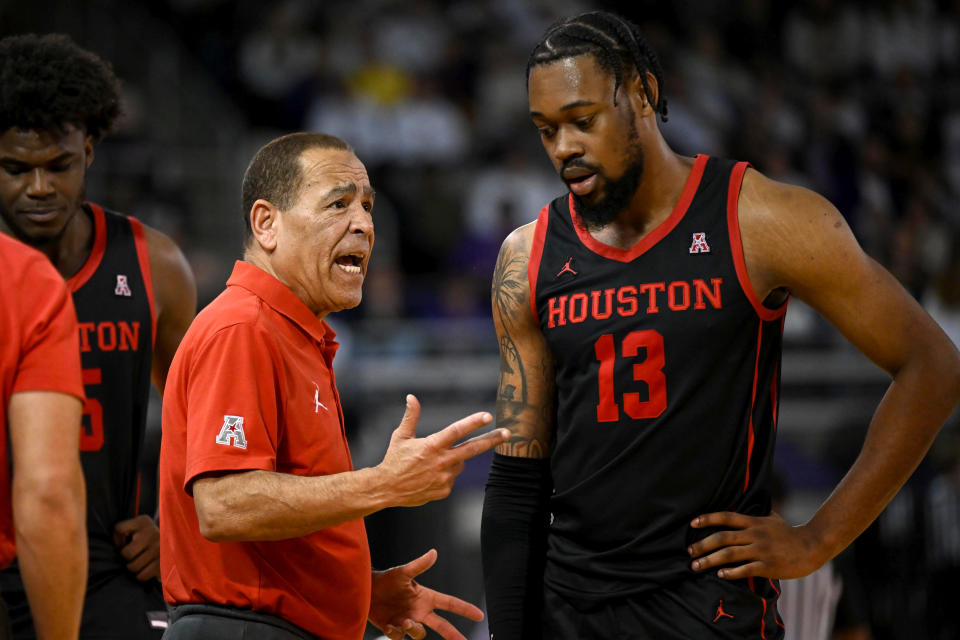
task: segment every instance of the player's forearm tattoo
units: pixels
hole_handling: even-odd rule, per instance
[[[493,279],[493,304],[500,330],[499,348],[500,353],[496,415],[497,426],[514,429],[514,435],[509,441],[497,447],[497,451],[502,454],[526,457],[543,457],[547,454],[544,443],[533,434],[517,432],[516,428],[522,425],[520,415],[531,410],[539,417],[543,414],[542,408],[532,406],[529,399],[528,384],[528,373],[539,374],[534,363],[526,363],[515,341],[515,337],[521,314],[528,313],[529,296],[526,275],[526,256],[506,244],[499,256]]]
[[[516,423],[517,417],[527,406],[527,384],[525,367],[512,334],[516,327],[517,313],[522,311],[525,297],[524,290],[525,282],[523,278],[525,262],[511,247],[505,246],[498,259],[493,278],[493,301],[494,310],[497,314],[502,333],[499,341],[500,357],[496,414],[497,426],[509,428]]]
[[[500,353],[498,383],[498,392],[496,408],[496,423],[498,427],[508,428],[517,422],[517,417],[528,405],[526,377],[524,366],[515,343],[505,328],[504,335],[500,340]]]

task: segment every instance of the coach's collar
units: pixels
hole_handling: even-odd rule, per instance
[[[297,324],[320,344],[335,351],[337,344],[335,340],[336,334],[325,321],[319,320],[307,306],[293,291],[273,276],[262,269],[248,262],[238,260],[230,277],[227,282],[227,286],[238,286],[248,290],[278,312]],[[333,353],[328,355],[332,359]]]

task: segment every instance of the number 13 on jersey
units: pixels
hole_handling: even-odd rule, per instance
[[[633,380],[646,383],[649,391],[647,400],[641,400],[638,392],[623,393],[622,400],[624,412],[632,419],[649,419],[659,417],[667,408],[666,379],[662,370],[665,364],[663,335],[653,330],[642,330],[629,333],[622,341],[621,358],[635,358],[642,347],[646,352],[645,360],[633,364]],[[614,373],[617,351],[614,336],[610,334],[604,334],[598,338],[594,345],[595,354],[600,363],[598,377],[599,402],[597,406],[597,422],[613,422],[619,420],[619,407],[614,386]]]

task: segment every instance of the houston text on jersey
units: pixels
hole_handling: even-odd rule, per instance
[[[658,314],[663,306],[672,311],[705,310],[708,304],[714,309],[722,309],[722,278],[711,278],[709,286],[704,279],[695,279],[691,282],[681,281],[646,283],[635,286],[631,285],[551,297],[548,301],[548,329],[583,322],[589,317],[595,320],[606,320],[615,313],[622,317],[635,316],[641,309],[641,305],[646,301],[645,314]]]

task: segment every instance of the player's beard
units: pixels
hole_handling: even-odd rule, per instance
[[[591,203],[572,193],[577,212],[582,221],[589,227],[595,228],[603,227],[612,222],[628,207],[636,191],[642,177],[644,168],[644,157],[635,125],[631,116],[631,125],[628,137],[629,142],[625,152],[627,166],[620,178],[613,180],[606,178],[602,196],[595,202]]]

